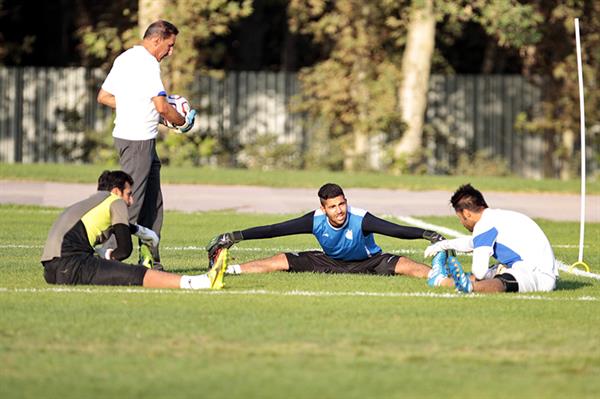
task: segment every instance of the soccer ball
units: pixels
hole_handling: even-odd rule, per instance
[[[167,95],[167,101],[170,105],[174,107],[176,111],[184,117],[186,117],[191,108],[187,99],[182,96],[176,95]],[[170,122],[165,119],[161,118],[161,123],[168,127],[168,128],[175,129],[178,128]]]

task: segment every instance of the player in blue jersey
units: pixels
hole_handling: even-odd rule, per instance
[[[210,264],[215,259],[222,248],[230,248],[233,244],[244,240],[269,238],[299,234],[314,234],[323,251],[313,251],[281,253],[269,258],[252,261],[238,265],[230,265],[226,272],[231,274],[248,273],[259,273],[279,271],[333,273],[358,273],[388,275],[398,274],[424,278],[430,277],[431,268],[406,257],[383,252],[375,242],[373,234],[376,233],[403,239],[426,239],[433,243],[443,239],[441,235],[433,231],[412,227],[398,225],[379,218],[364,210],[350,207],[340,185],[329,183],[321,187],[318,193],[321,207],[298,218],[275,224],[250,228],[245,230],[219,234],[207,246]]]
[[[482,194],[469,184],[460,187],[453,195],[450,201],[461,223],[473,235],[434,243],[425,250],[425,256],[432,256],[441,251],[452,250],[472,253],[472,275],[470,279],[464,272],[460,264],[454,260],[448,263],[455,285],[461,292],[520,292],[551,291],[555,289],[558,272],[552,248],[548,239],[539,226],[527,216],[513,211],[489,208]],[[491,256],[499,263],[490,267],[489,262]],[[452,281],[447,279],[442,285],[452,285]]]

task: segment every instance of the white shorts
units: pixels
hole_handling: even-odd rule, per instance
[[[518,283],[519,289],[518,291],[523,293],[528,292],[544,292],[553,291],[556,287],[556,276],[542,271],[537,267],[522,261],[513,264],[513,267],[507,268],[503,265],[495,265],[490,268],[483,279],[493,278],[497,274],[507,273],[513,275]]]

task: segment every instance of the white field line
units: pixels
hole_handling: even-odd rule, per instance
[[[463,298],[468,299],[481,299],[490,298],[499,299],[568,302],[574,301],[591,302],[598,301],[599,298],[592,296],[568,297],[550,297],[539,295],[494,295],[470,294],[423,292],[375,292],[355,291],[347,292],[294,290],[288,291],[253,290],[232,290],[226,289],[217,291],[211,290],[190,290],[133,288],[114,287],[109,289],[105,287],[92,287],[88,288],[70,287],[28,288],[12,288],[0,287],[0,293],[12,294],[31,293],[73,293],[96,294],[118,293],[135,294],[155,294],[188,295],[192,294],[213,295],[280,296],[303,297],[368,297],[391,298],[430,298],[453,299]]]
[[[434,230],[451,237],[460,237],[465,235],[460,232],[449,228],[428,223],[412,217],[394,216],[397,219],[407,224],[426,229]],[[557,259],[558,268],[562,272],[584,277],[600,280],[600,274],[583,271],[576,268],[572,269],[562,261]],[[269,251],[278,252],[299,252],[298,248],[268,248],[246,247],[236,247],[236,251],[259,252]],[[203,251],[205,247],[197,246],[183,246],[181,247],[164,247],[163,250],[186,251]],[[2,244],[0,248],[18,248],[31,249],[42,248],[42,245],[32,245]],[[415,254],[420,253],[420,251],[408,249],[406,250],[389,251],[387,252],[402,254]],[[321,250],[317,248],[312,249],[303,249],[300,251],[313,250]],[[565,246],[563,247],[579,247],[577,246]]]
[[[291,248],[275,247],[271,248],[269,247],[265,248],[255,247],[239,247],[235,246],[234,251],[239,252],[291,252],[312,251],[323,250],[320,248]],[[161,247],[161,251],[197,251],[204,252],[206,247],[199,246],[169,246],[165,247]],[[0,245],[0,249],[40,249],[44,246],[38,245],[27,245],[6,244]],[[400,249],[398,250],[386,251],[386,252],[398,254],[419,254],[423,251],[411,249]]]

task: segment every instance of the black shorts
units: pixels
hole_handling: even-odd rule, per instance
[[[395,268],[400,256],[386,253],[381,253],[360,261],[346,261],[333,259],[320,251],[308,251],[296,253],[285,253],[288,263],[290,272],[305,272],[328,273],[357,273],[364,274],[395,275]]]
[[[517,281],[515,277],[511,274],[507,272],[500,274],[494,276],[495,279],[499,279],[503,284],[505,288],[505,292],[518,292],[519,290],[519,286]]]
[[[109,260],[100,258],[91,254],[81,254],[72,256],[56,258],[49,261],[42,262],[45,270],[44,275],[46,282],[50,284],[85,285],[123,285],[127,286],[132,285],[139,286],[143,285],[143,280],[148,268],[138,265],[130,265],[114,260]]]

